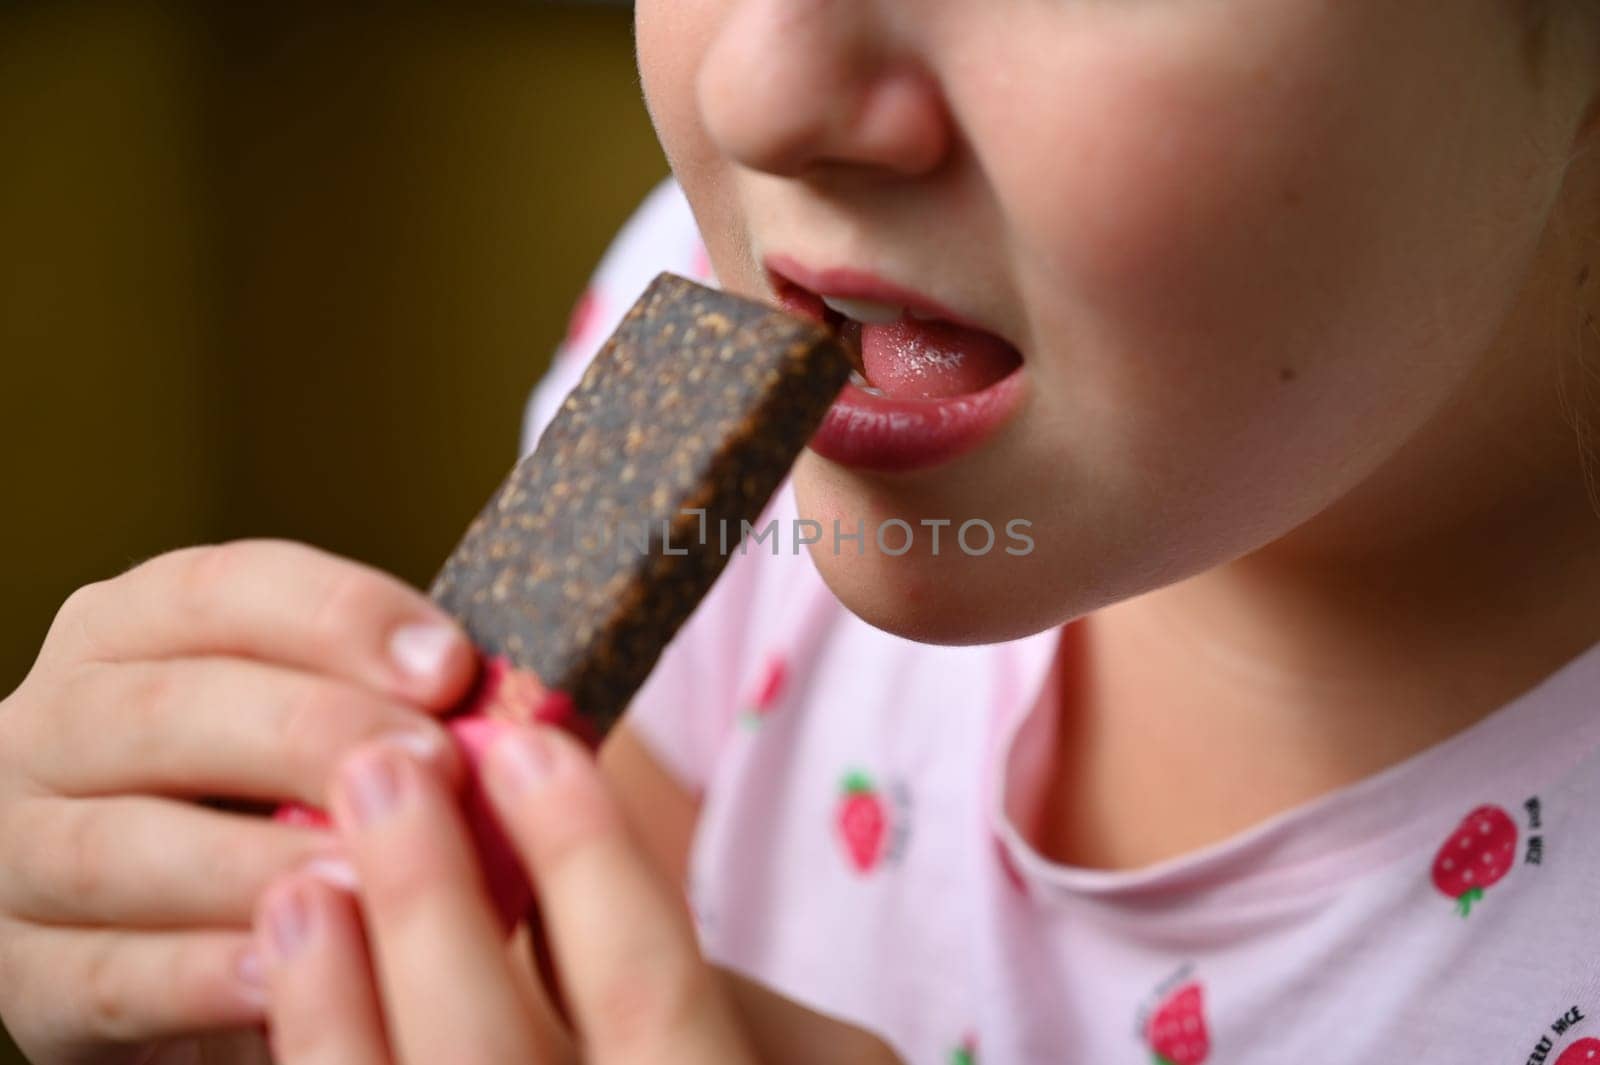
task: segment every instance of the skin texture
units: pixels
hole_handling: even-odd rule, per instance
[[[1064,639],[1062,681],[1046,696],[1064,723],[1055,774],[1034,825],[1047,854],[1088,864],[1129,867],[1179,853],[1393,762],[1463,728],[1600,637],[1600,528],[1582,466],[1574,414],[1600,425],[1600,389],[1580,387],[1596,363],[1586,256],[1600,185],[1589,154],[1600,50],[1593,6],[1553,2],[1539,12],[1502,0],[1465,0],[1444,20],[1429,1],[1234,0],[1079,3],[844,0],[641,0],[636,33],[647,104],[725,285],[766,296],[762,256],[781,252],[813,268],[852,266],[925,293],[1011,340],[1023,351],[1028,397],[1022,412],[989,444],[942,468],[897,476],[850,471],[808,454],[795,475],[802,514],[821,520],[1032,519],[1038,548],[1030,557],[812,552],[832,590],[868,622],[915,639],[966,644],[1014,637],[1094,614]]]

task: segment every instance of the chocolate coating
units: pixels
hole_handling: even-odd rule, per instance
[[[547,686],[567,693],[596,735],[603,735],[622,713],[669,641],[722,572],[746,523],[754,523],[850,375],[851,362],[827,329],[760,304],[661,273],[623,319],[529,455],[513,470],[469,529],[430,589],[435,600],[461,620],[479,647],[537,675]]]

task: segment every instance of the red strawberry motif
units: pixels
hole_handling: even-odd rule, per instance
[[[1482,899],[1485,889],[1502,879],[1512,867],[1517,852],[1518,834],[1514,821],[1502,808],[1486,804],[1470,813],[1440,849],[1433,864],[1432,879],[1438,890],[1458,901],[1458,910],[1463,917],[1468,916],[1473,904]]]
[[[1152,1017],[1146,1028],[1146,1040],[1154,1055],[1154,1065],[1201,1065],[1209,1055],[1210,1043],[1204,1016],[1201,984],[1192,982],[1174,991]]]
[[[774,656],[769,662],[767,672],[762,684],[755,697],[754,704],[759,713],[770,710],[776,702],[783,689],[787,676],[787,662],[782,656]]]
[[[1574,1043],[1563,1052],[1557,1061],[1555,1065],[1600,1065],[1600,1039],[1592,1038],[1584,1038]]]
[[[952,1050],[949,1057],[949,1065],[978,1065],[977,1039],[975,1035],[969,1034],[963,1039],[962,1043]]]
[[[836,811],[836,825],[852,864],[859,873],[871,873],[882,857],[887,836],[888,818],[885,804],[867,775],[859,771],[851,771],[842,783],[842,797]]]
[[[761,681],[741,718],[744,724],[752,727],[760,725],[767,715],[774,710],[786,684],[788,673],[787,661],[781,656],[774,656],[769,661]]]

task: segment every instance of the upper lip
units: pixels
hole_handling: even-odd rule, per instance
[[[774,290],[781,293],[785,285],[798,286],[820,296],[862,300],[901,306],[921,317],[940,319],[962,327],[993,333],[991,329],[920,293],[863,271],[845,267],[809,268],[789,255],[773,254],[765,257],[763,262]]]

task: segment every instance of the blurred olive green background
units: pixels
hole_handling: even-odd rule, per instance
[[[619,6],[522,2],[388,5],[131,2],[0,3],[0,532],[0,695],[25,676],[57,606],[73,588],[180,545],[262,534],[302,539],[425,583],[515,457],[521,411],[599,254],[635,204],[667,172],[638,92],[628,10]]]

